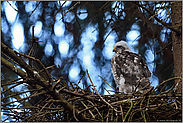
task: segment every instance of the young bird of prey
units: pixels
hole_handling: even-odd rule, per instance
[[[119,41],[121,42],[117,42],[114,46],[113,52],[115,52],[114,56],[112,58],[111,63],[111,67],[114,78],[116,83],[119,87],[119,91],[122,92],[127,93],[131,93],[136,90],[135,88],[139,89],[145,86],[149,83],[149,77],[151,77],[151,72],[150,72],[144,59],[138,54],[132,52],[128,45],[125,41]]]

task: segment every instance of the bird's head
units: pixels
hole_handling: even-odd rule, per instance
[[[122,41],[118,42],[114,45],[113,52],[117,53],[121,53],[123,51],[129,51],[130,53],[131,50],[128,45],[125,41]]]

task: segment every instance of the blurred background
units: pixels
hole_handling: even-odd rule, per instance
[[[57,78],[63,76],[67,80],[77,84],[80,81],[79,85],[83,88],[87,88],[91,84],[86,74],[86,69],[87,69],[96,88],[100,94],[110,94],[104,89],[113,90],[99,76],[105,79],[108,83],[114,87],[116,87],[111,70],[110,64],[113,54],[112,50],[115,43],[121,40],[125,40],[132,50],[132,51],[141,55],[145,59],[150,70],[153,74],[150,80],[152,82],[151,86],[156,86],[163,81],[173,76],[173,62],[171,38],[171,30],[163,26],[155,20],[153,16],[133,2],[116,1],[104,2],[95,2],[59,1],[46,2],[38,1],[25,1],[21,2],[17,1],[1,1],[1,41],[13,49],[22,53],[29,54],[32,41],[32,26],[35,25],[34,34],[38,39],[39,43],[34,44],[34,52],[33,56],[40,60],[47,67],[53,65],[57,66],[49,71],[53,77]],[[156,1],[142,1],[138,3],[150,11],[156,14],[157,17],[167,24],[171,23],[170,12],[171,14],[170,2]],[[2,80],[5,75],[14,78],[18,78],[18,76],[1,65],[1,76]],[[172,79],[167,85],[166,90],[170,88],[174,83]],[[22,85],[18,90],[23,87]]]
[[[150,70],[153,74],[150,80],[152,82],[151,86],[156,86],[169,78],[173,77],[173,63],[171,30],[165,27],[157,21],[154,17],[155,16],[162,20],[165,24],[170,24],[172,20],[170,19],[171,9],[170,2],[160,1],[143,1],[135,3],[136,2],[112,1],[95,2],[59,1],[45,2],[39,1],[1,1],[1,41],[14,50],[28,55],[30,51],[30,47],[33,47],[33,56],[41,61],[46,67],[56,65],[49,71],[53,78],[61,77],[63,82],[68,81],[78,84],[82,88],[86,88],[91,84],[86,73],[87,68],[94,85],[100,94],[114,94],[113,92],[105,90],[114,90],[105,83],[108,83],[116,88],[110,65],[111,59],[114,54],[112,51],[115,43],[121,40],[125,40],[131,48],[133,52],[140,54],[145,60]],[[19,78],[19,76],[12,72],[1,64],[1,75],[2,83],[5,83],[13,79]],[[28,89],[24,85],[20,85],[10,90],[15,92]],[[34,32],[34,36],[37,37],[40,42],[32,43],[32,26],[35,25]],[[174,83],[173,79],[167,83],[165,90],[169,89]],[[138,6],[141,5],[147,9],[147,11]],[[152,16],[148,11],[157,14]],[[20,95],[23,96],[27,96],[31,94],[28,91],[27,95]],[[30,65],[30,60],[26,62]],[[2,119],[6,118],[3,114]],[[17,99],[12,98],[13,101]],[[1,86],[1,92],[3,89]],[[40,69],[39,67],[35,69]],[[104,82],[103,77],[106,82]]]

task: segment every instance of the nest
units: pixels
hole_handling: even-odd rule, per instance
[[[53,84],[46,87],[42,83],[42,87],[39,81],[36,85],[36,79],[30,79],[25,81],[28,83],[32,83],[38,88],[36,89],[32,87],[29,91],[19,92],[15,94],[2,98],[2,102],[6,100],[26,92],[31,92],[30,96],[16,100],[22,104],[15,107],[14,102],[15,101],[5,102],[1,104],[4,114],[10,117],[15,121],[32,122],[43,122],[50,121],[48,122],[63,121],[81,121],[114,122],[122,122],[126,121],[130,122],[149,121],[182,121],[182,93],[174,93],[173,87],[168,90],[155,95],[157,89],[160,85],[158,86],[155,88],[152,87],[144,92],[143,94],[138,91],[130,94],[120,93],[117,90],[115,95],[100,95],[97,91],[87,72],[89,78],[92,84],[86,89],[81,89],[77,84],[69,82],[67,84],[62,82],[63,78],[56,79]],[[93,92],[89,92],[89,87],[93,87]],[[161,85],[165,84],[167,82],[161,83]],[[1,92],[4,93],[9,90]],[[36,97],[37,103],[35,100]]]
[[[9,80],[4,76],[4,80],[2,80],[1,86],[3,89],[1,92],[1,110],[5,116],[9,116],[4,121],[8,120],[18,122],[42,122],[75,121],[79,121],[116,122],[123,122],[127,121],[131,122],[148,121],[171,121],[175,122],[178,121],[182,121],[182,93],[178,93],[174,91],[175,85],[173,85],[169,90],[164,91],[167,82],[173,79],[181,79],[181,77],[175,77],[170,79],[163,82],[155,88],[151,87],[143,93],[140,93],[140,91],[136,91],[130,94],[120,93],[114,89],[116,94],[110,95],[103,95],[99,94],[94,85],[87,70],[86,72],[88,77],[91,83],[91,85],[86,88],[82,88],[77,85],[81,82],[73,83],[63,76],[59,78],[55,79],[51,76],[47,70],[51,68],[51,66],[46,68],[39,60],[24,54],[19,53],[8,48],[6,45],[2,44],[1,46],[4,53],[8,54],[20,67],[26,69],[23,71],[7,60],[1,57],[1,62],[4,66],[12,71],[22,77],[14,80]],[[28,58],[34,61],[39,63],[43,69],[35,71],[31,66],[26,64],[22,58],[23,57]],[[25,91],[22,87],[22,90],[18,91],[12,91],[12,89],[20,85],[24,85],[27,90]],[[159,93],[157,94],[157,89],[160,89]],[[93,89],[92,93],[89,88]],[[17,100],[12,100],[15,98]]]

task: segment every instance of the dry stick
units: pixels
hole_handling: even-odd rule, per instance
[[[57,111],[56,109],[55,111],[51,112],[53,111],[49,111],[50,114],[54,112],[58,112]],[[53,103],[52,102],[48,108],[50,108]],[[44,115],[42,119],[44,119],[46,115],[42,114]],[[40,114],[40,116],[41,116],[41,115]]]
[[[123,123],[124,122],[123,111],[121,104],[120,107],[122,118]]]
[[[109,91],[104,87],[104,91],[105,89],[109,94],[110,95],[111,95]]]
[[[167,97],[172,97],[173,96],[178,97],[182,97],[182,94],[174,94],[176,95],[172,94],[168,94],[164,95],[150,95],[146,97],[149,97],[154,98]],[[115,104],[129,101],[138,100],[143,98],[145,97],[137,97],[139,98],[135,98],[123,100],[111,103],[111,105],[115,105]]]
[[[46,103],[38,113],[42,111],[49,103]]]
[[[133,94],[134,92],[135,94],[136,90],[140,84],[141,82],[141,80],[139,80],[139,81],[135,87]]]
[[[44,89],[44,87],[40,87],[42,88],[29,90],[27,91],[19,92],[15,94],[7,96],[6,96],[3,98],[1,98],[1,101],[5,99],[19,95],[24,93],[37,91],[40,90]]]
[[[158,51],[156,51],[156,54],[158,54],[163,50],[169,46],[171,43],[172,45],[172,41],[170,42],[165,46]]]
[[[113,87],[105,80],[99,75],[97,76],[101,77],[104,81],[104,82],[108,84],[111,88],[117,91],[119,90],[117,90]]]
[[[53,85],[52,89],[55,90],[56,85],[58,85],[60,81],[60,79]]]
[[[38,61],[45,71],[48,77],[49,81],[49,83],[52,83],[52,80],[50,75],[43,64],[42,63],[39,59],[34,59],[37,61]]]
[[[3,52],[4,52],[14,59],[14,60],[20,64],[20,67],[24,68],[26,72],[29,76],[33,77],[34,75],[32,68],[28,65],[27,64],[19,55],[18,57],[14,50],[11,49],[7,46],[1,42],[1,47]],[[36,77],[36,81],[37,80],[41,81],[41,79]],[[24,76],[23,74],[21,77]]]
[[[4,85],[1,81],[1,86],[5,86],[15,84],[20,82],[16,82],[21,79],[23,78],[18,78],[13,80],[12,80],[8,82],[7,81]]]
[[[22,120],[24,123],[27,119],[29,121],[30,120],[36,116],[39,116],[37,115],[42,114],[46,112],[41,112],[39,113],[35,113],[29,116]],[[47,111],[46,115],[48,113]],[[32,118],[31,119],[31,117],[32,117]]]
[[[142,118],[143,116],[145,123],[146,121],[146,120],[144,112],[145,111],[141,112]],[[142,104],[145,99],[145,98],[144,96],[140,104],[140,108],[141,110],[141,106],[144,104]]]
[[[55,67],[55,65],[50,66],[45,68],[47,70],[53,67]],[[43,69],[38,72],[40,73],[44,71],[45,70]]]
[[[39,2],[36,6],[35,8],[28,17],[30,17],[39,5],[41,2],[40,0]]]
[[[94,119],[95,119],[95,116],[93,114],[91,110],[89,110],[90,115],[91,114]],[[89,108],[85,105],[83,101],[80,102],[83,104],[86,109],[87,109]]]
[[[28,56],[30,56],[33,49],[34,41],[34,28],[35,26],[33,24],[32,29],[32,40],[30,50],[28,54]],[[27,61],[27,60],[28,59],[24,60]]]
[[[161,93],[161,94],[165,94],[172,90],[173,90],[174,86],[175,88],[175,83],[171,88]]]
[[[98,96],[109,106],[117,112],[118,111],[107,102],[103,99],[96,89],[89,75],[88,70],[86,70],[87,74],[92,85]]]
[[[176,79],[182,79],[182,77],[175,77],[168,79],[164,81],[157,86],[156,87],[154,90],[154,91],[161,85],[171,80]]]
[[[144,97],[137,97],[139,98],[135,98],[123,100],[111,103],[111,105],[113,105],[119,103],[130,101],[137,100],[142,98]]]
[[[56,15],[62,8],[62,6],[68,1],[64,1],[64,2],[57,11],[54,16],[52,22],[51,22],[49,27],[51,27],[52,24],[55,19]]]
[[[164,22],[159,19],[158,17],[154,16],[154,17],[156,20],[157,21],[167,28],[168,28],[173,31],[179,34],[183,31],[180,31],[170,26]],[[141,7],[141,8],[146,10],[150,15],[155,15],[153,13],[146,8],[135,1],[136,2],[132,2],[134,3],[138,6]]]
[[[23,83],[23,81],[22,81],[18,83],[5,90],[2,92],[0,93],[4,93],[13,88]]]
[[[48,72],[45,67],[40,60],[30,56],[26,55],[22,53],[17,52],[15,53],[19,53],[18,54],[33,60],[39,62],[39,63],[43,68],[47,75],[49,80],[49,83],[53,82],[52,81],[50,74]]]
[[[96,106],[92,106],[87,108],[86,108],[80,111],[79,114],[85,111],[89,110],[94,107]]]
[[[2,57],[1,56],[1,61],[2,65],[6,66],[7,68],[11,70],[15,73],[23,78],[25,78],[27,74],[25,73],[27,72],[25,72],[11,63]]]
[[[103,118],[100,112],[99,111],[91,101],[87,100],[88,102],[92,104],[93,107],[94,105],[94,109],[95,108],[102,119],[103,122]]]
[[[40,92],[40,93],[32,95],[28,97],[18,100],[11,102],[1,104],[1,106],[5,106],[15,102],[20,102],[20,101],[28,99],[33,97],[36,96],[44,94],[46,94],[46,92]]]
[[[76,118],[75,113],[75,102],[77,101],[74,101],[73,108],[73,115],[76,121],[80,121]]]
[[[152,18],[157,15],[157,14],[162,6],[164,2],[165,1],[163,1],[158,9],[158,11],[156,11],[156,13],[148,19],[151,20],[151,18]]]
[[[56,92],[58,93],[65,88],[67,87],[65,86],[61,88],[57,91]]]
[[[20,66],[19,63],[18,63],[8,56],[1,51],[1,52],[4,56],[8,58],[7,60],[10,60],[16,64]]]
[[[86,5],[87,4],[90,2],[85,2],[85,3],[81,9],[83,9]]]
[[[79,1],[71,7],[65,14],[64,12],[64,16],[71,10],[78,4],[80,4],[80,1]]]
[[[109,4],[109,1],[105,3],[99,10],[100,11],[103,7],[104,9],[104,7],[108,2]]]
[[[9,2],[10,1],[7,1],[10,6],[16,11],[18,12],[18,10],[13,7]]]

